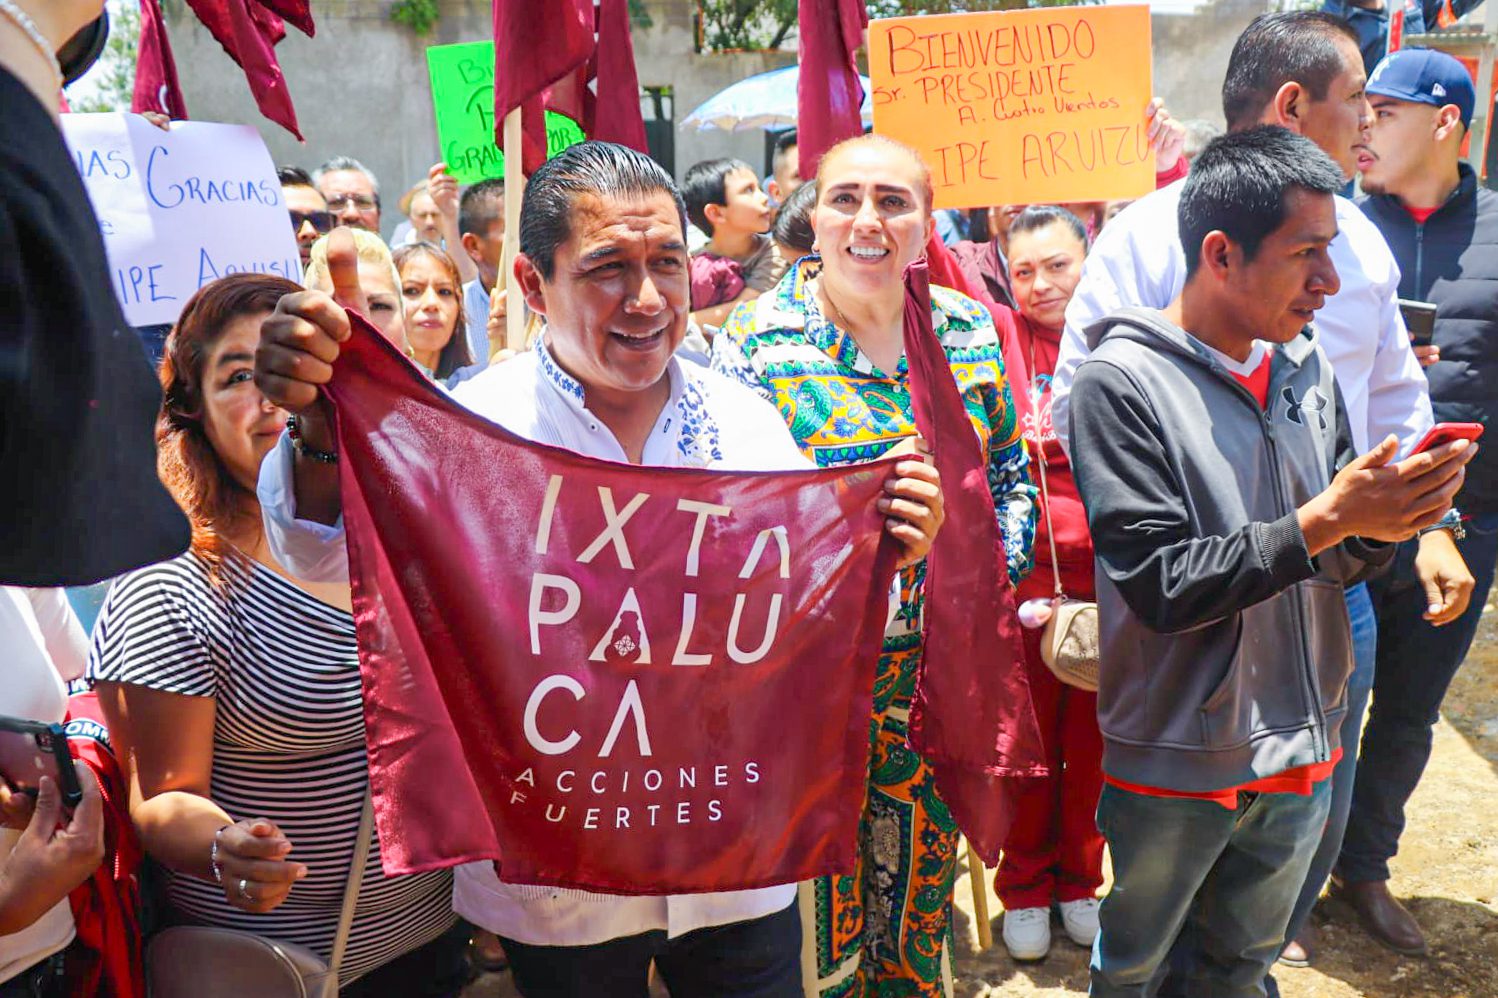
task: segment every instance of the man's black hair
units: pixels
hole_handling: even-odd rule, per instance
[[[812,254],[815,235],[811,222],[811,215],[816,203],[816,184],[804,183],[793,192],[780,207],[771,231],[772,238],[777,243],[791,248],[799,257]]]
[[[570,214],[576,197],[587,194],[603,197],[645,197],[662,191],[670,195],[676,205],[685,243],[685,208],[680,191],[662,167],[646,155],[622,145],[599,141],[587,141],[573,145],[543,164],[527,181],[521,209],[519,247],[547,282],[554,276],[556,248],[570,236]]]
[[[1188,282],[1200,266],[1201,246],[1208,233],[1221,231],[1242,249],[1246,260],[1252,260],[1266,237],[1286,222],[1286,196],[1294,187],[1312,193],[1334,195],[1345,185],[1340,169],[1314,142],[1278,126],[1260,126],[1223,135],[1210,142],[1193,162],[1181,196],[1178,216],[1179,232],[1186,260]]]
[[[296,186],[315,187],[311,177],[303,168],[288,165],[279,167],[277,171],[278,179],[282,186]]]
[[[1338,43],[1349,40],[1356,56],[1358,35],[1343,19],[1320,11],[1297,10],[1258,15],[1242,32],[1232,50],[1222,90],[1223,111],[1229,131],[1250,127],[1259,121],[1265,109],[1281,87],[1292,81],[1301,85],[1314,101],[1324,100],[1332,81],[1345,67],[1343,50]]]
[[[775,141],[773,149],[773,158],[777,163],[788,149],[798,146],[797,130],[793,128],[779,134]]]
[[[1008,238],[1012,241],[1015,236],[1023,233],[1038,231],[1058,222],[1064,224],[1079,240],[1085,249],[1089,244],[1086,226],[1078,216],[1068,209],[1057,205],[1045,204],[1033,204],[1028,206],[1011,222],[1008,232]]]
[[[685,174],[682,185],[682,192],[685,202],[687,215],[691,222],[707,235],[712,236],[714,232],[712,224],[707,219],[705,212],[708,205],[726,206],[726,182],[729,175],[740,170],[754,171],[748,164],[736,159],[722,158],[701,161],[691,166]]]
[[[505,185],[501,178],[487,178],[477,182],[466,189],[460,198],[458,223],[460,235],[472,233],[487,237],[493,222],[503,217]]]

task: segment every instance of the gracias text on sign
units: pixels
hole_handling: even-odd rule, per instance
[[[1140,196],[1154,188],[1154,161],[1144,116],[1152,91],[1149,11],[1146,6],[1060,8],[883,19],[870,22],[868,46],[876,131],[916,146],[932,171],[937,207],[978,207],[1003,204],[1091,201]]]
[[[134,114],[68,114],[61,117],[63,131],[101,225],[115,291],[132,326],[173,323],[190,296],[207,282],[237,272],[269,273],[300,282],[300,258],[275,167],[257,131],[249,126],[177,121],[165,132]]]
[[[487,41],[431,46],[426,51],[439,141],[447,171],[461,183],[468,184],[487,178],[503,178],[503,153],[496,144],[496,131],[494,91],[494,42]],[[567,116],[546,111],[548,157],[585,138],[581,128]]]

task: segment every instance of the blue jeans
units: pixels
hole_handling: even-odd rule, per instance
[[[1370,584],[1379,636],[1371,709],[1363,737],[1348,823],[1336,869],[1338,877],[1350,882],[1383,881],[1389,878],[1388,860],[1396,854],[1405,821],[1404,808],[1422,776],[1431,752],[1432,734],[1445,693],[1472,643],[1493,579],[1498,553],[1498,514],[1482,514],[1467,522],[1467,538],[1455,542],[1476,581],[1468,608],[1456,621],[1434,628],[1422,618],[1427,602],[1414,568],[1416,541],[1402,543],[1391,572]]]
[[[1346,593],[1354,655],[1354,670],[1349,679],[1347,691],[1347,710],[1340,727],[1340,737],[1343,755],[1331,778],[1331,804],[1326,824],[1286,929],[1286,941],[1292,939],[1301,931],[1329,876],[1340,852],[1352,800],[1362,726],[1374,680],[1378,632],[1368,585],[1360,584],[1348,589]]]
[[[1169,969],[1181,995],[1231,998],[1264,995],[1264,975],[1280,951],[1289,914],[1327,817],[1331,796],[1330,780],[1324,780],[1309,794],[1240,794],[1236,810],[1208,801],[1148,796],[1105,785],[1100,799],[1097,821],[1110,846],[1115,880],[1100,909],[1101,930],[1092,950],[1090,995],[1099,998],[1154,995]]]

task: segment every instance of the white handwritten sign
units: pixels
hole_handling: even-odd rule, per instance
[[[135,114],[64,114],[63,131],[101,224],[116,294],[133,326],[174,322],[190,296],[205,283],[234,272],[261,272],[300,281],[299,253],[272,160],[257,131],[249,126],[194,122],[173,123],[169,132],[156,128]]]

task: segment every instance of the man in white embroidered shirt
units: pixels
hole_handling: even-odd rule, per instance
[[[516,271],[530,307],[548,321],[532,352],[484,371],[455,390],[455,399],[521,436],[604,459],[657,466],[710,466],[735,470],[771,470],[808,467],[776,409],[735,383],[672,357],[686,330],[690,304],[684,206],[668,174],[642,154],[611,144],[587,141],[543,165],[526,185]],[[652,959],[674,996],[799,996],[801,932],[794,885],[716,894],[623,897],[501,883],[488,862],[458,868],[453,907],[473,923],[500,936],[521,993],[532,996],[643,996]],[[336,301],[316,292],[288,295],[263,327],[255,378],[269,399],[296,413],[301,423],[301,442],[283,441],[262,466],[259,490],[271,547],[290,570],[307,579],[347,578],[336,466],[308,455],[335,446],[316,393],[330,375],[349,324],[340,303],[359,308],[357,280],[335,269]],[[880,504],[906,564],[924,555],[942,519],[941,497],[935,470],[913,458],[896,465],[897,478]]]
[[[1433,423],[1428,390],[1397,309],[1398,268],[1383,237],[1350,200],[1334,200],[1339,234],[1328,249],[1342,285],[1313,319],[1342,392],[1355,444],[1360,453],[1391,433],[1399,439],[1403,458]],[[1224,114],[1231,132],[1262,124],[1279,125],[1313,140],[1351,178],[1373,116],[1364,91],[1366,79],[1355,36],[1342,20],[1317,11],[1291,11],[1258,16],[1237,39],[1227,67],[1222,94]],[[1070,306],[1052,388],[1054,426],[1064,446],[1069,446],[1067,404],[1072,381],[1087,352],[1085,329],[1122,305],[1164,308],[1178,298],[1185,283],[1186,265],[1176,222],[1184,179],[1138,200],[1107,225],[1089,255]],[[1372,683],[1376,624],[1365,584],[1347,589],[1356,667],[1348,686],[1348,707],[1342,727],[1343,760],[1334,773],[1331,813],[1289,924],[1283,962],[1303,966],[1313,945],[1305,922],[1338,853],[1350,803],[1359,734]],[[1474,580],[1445,529],[1423,534],[1417,564],[1431,621],[1438,623],[1457,618],[1468,602]]]

